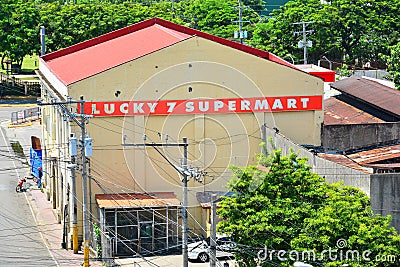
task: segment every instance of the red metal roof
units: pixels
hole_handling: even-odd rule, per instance
[[[324,81],[325,82],[335,82],[336,78],[335,79],[336,72],[322,67],[311,64],[302,64],[300,65],[296,65],[296,67],[312,75],[322,78]]]
[[[43,55],[41,63],[46,65],[53,74],[65,85],[69,85],[76,82],[119,65],[172,45],[186,39],[197,36],[237,49],[242,51],[289,67],[300,71],[300,69],[286,61],[268,52],[225,39],[193,29],[189,28],[167,21],[157,18],[153,18],[118,30],[49,54]]]
[[[180,206],[180,202],[175,196],[174,192],[159,192],[155,193],[146,193],[148,194],[141,193],[137,193],[105,194],[96,194],[95,197],[98,204],[100,208],[124,208],[147,207],[155,207],[176,206]]]
[[[343,79],[336,82],[331,85],[334,89],[346,94],[355,97],[376,107],[390,112],[394,114],[400,115],[400,91],[393,89],[375,81],[358,77],[348,77],[350,78]]]
[[[330,97],[324,101],[324,124],[327,125],[350,124],[359,124],[376,123],[380,123],[384,122],[384,121],[370,114],[356,108],[342,101],[341,101],[334,97]]]
[[[110,37],[117,36],[113,38],[100,37],[57,52],[43,56],[43,59],[55,75],[66,85],[70,84],[119,65],[141,57],[145,55],[161,49],[191,37],[190,35],[174,31],[159,25],[153,25],[142,29],[119,36],[120,34],[110,33]]]

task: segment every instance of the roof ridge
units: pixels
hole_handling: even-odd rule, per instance
[[[236,42],[226,39],[178,24],[158,18],[151,18],[111,32],[99,36],[79,43],[42,56],[42,57],[46,62],[55,58],[70,54],[89,47],[100,44],[125,35],[155,25],[160,25],[169,29],[177,31],[185,34],[198,36],[236,49],[277,63],[283,65],[285,65],[298,70],[295,66],[281,59],[277,56],[269,52],[262,50]]]
[[[89,51],[92,47],[101,46],[115,40],[153,27],[172,37],[160,42],[166,45],[171,45],[175,43],[191,37],[199,37],[257,57],[282,65],[307,74],[321,78],[320,76],[311,74],[304,71],[292,64],[269,52],[230,40],[226,39],[207,33],[181,25],[165,20],[158,18],[152,18],[96,37],[42,56],[41,59],[45,65],[50,64],[56,65],[60,68],[64,67],[60,62],[54,63],[54,62],[61,58],[74,58],[73,54],[88,49]],[[89,73],[91,70],[85,69],[86,70],[78,75],[76,71],[72,73],[68,73],[70,79],[66,80],[58,75],[57,76],[64,85],[68,85],[97,73],[98,72]],[[108,66],[107,64],[103,64],[106,68],[97,68],[96,71],[103,71],[112,65]],[[157,49],[165,48],[160,45]],[[175,39],[173,41],[168,39]],[[119,60],[117,57],[115,60]]]
[[[130,33],[138,31],[156,24],[156,20],[154,18],[139,22],[123,28],[110,32],[104,34],[88,40],[73,45],[45,55],[41,57],[46,61],[52,60],[52,59],[73,53],[86,48],[103,43]]]

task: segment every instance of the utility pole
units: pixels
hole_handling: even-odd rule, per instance
[[[87,183],[86,160],[85,150],[85,146],[86,128],[85,130],[86,119],[84,115],[84,101],[82,96],[81,99],[80,109],[81,123],[81,145],[82,167],[82,175],[83,197],[83,211],[84,241],[83,245],[84,253],[84,267],[89,267],[89,248],[90,244],[89,237],[89,233],[88,210],[88,206]]]
[[[41,56],[45,55],[46,51],[46,44],[45,39],[46,41],[45,34],[45,28],[44,26],[40,26],[40,35],[41,51]]]
[[[76,181],[75,168],[71,169],[72,191],[72,198],[73,218],[73,252],[74,254],[78,254],[78,246],[79,248],[78,241],[78,223],[77,214],[76,187]],[[75,156],[73,156],[70,163],[75,164]]]
[[[182,143],[154,143],[132,144],[123,144],[123,146],[129,146],[142,147],[151,146],[182,176],[183,193],[182,202],[182,247],[183,263],[183,267],[188,267],[188,219],[187,215],[188,197],[187,185],[188,181],[188,175],[196,177],[193,172],[189,172],[187,165],[187,159],[188,151],[187,153],[188,144],[185,136]],[[184,149],[182,166],[180,168],[174,165],[157,147],[167,147],[170,146],[176,146],[183,147]],[[146,140],[146,135],[144,135],[144,140]]]
[[[303,39],[301,39],[303,40],[298,42],[298,48],[303,48],[304,65],[305,64],[307,64],[307,47],[312,47],[312,41],[307,41],[306,37],[308,33],[309,34],[310,34],[314,31],[312,30],[306,30],[306,26],[313,23],[314,22],[303,22],[292,23],[295,25],[302,25],[302,31],[298,31],[294,32],[295,36],[297,36],[302,35]]]
[[[77,145],[77,139],[75,138],[75,134],[71,134],[70,139],[70,146],[71,164],[69,167],[71,170],[71,183],[72,181],[71,187],[72,195],[71,200],[71,204],[73,211],[73,235],[72,239],[73,243],[73,253],[76,254],[78,253],[78,223],[77,216],[76,185],[76,178],[75,171],[76,167]]]
[[[250,22],[248,21],[243,21],[242,18],[242,10],[246,7],[241,5],[241,0],[238,0],[239,18],[239,20],[234,22],[237,22],[239,25],[239,32],[235,31],[234,34],[234,38],[238,38],[240,39],[240,43],[243,44],[243,39],[247,38],[247,31],[243,31],[243,22]]]
[[[60,106],[65,116],[74,121],[81,129],[81,138],[82,168],[82,174],[83,196],[83,230],[84,240],[83,244],[84,250],[84,267],[89,267],[89,248],[90,244],[89,239],[89,230],[87,202],[88,202],[87,195],[87,182],[86,163],[85,146],[85,142],[86,132],[85,125],[88,119],[92,117],[92,115],[84,115],[84,102],[83,97],[78,101],[59,102],[47,103],[39,103],[39,105],[56,105]],[[80,114],[72,114],[69,110],[64,104],[70,104],[72,103],[76,103],[80,104]],[[73,244],[74,248],[74,254],[77,245],[77,229],[76,231],[76,235],[73,231],[73,239],[76,243]],[[72,195],[72,199],[76,199],[76,195]],[[80,121],[75,117],[81,117]],[[74,170],[72,175],[75,176]],[[71,178],[75,180],[75,177]],[[75,181],[72,182],[75,184]],[[76,224],[77,226],[77,219]]]
[[[216,205],[217,200],[217,196],[214,192],[211,196],[211,215],[210,213],[211,219],[210,239],[210,267],[215,267],[216,265],[216,215],[217,203]]]
[[[238,0],[239,5],[238,10],[239,8],[239,31],[240,43],[243,44],[242,28],[242,11],[241,0]]]
[[[188,180],[187,169],[187,139],[185,136],[183,139],[184,148],[183,169],[182,178],[183,176],[183,193],[182,214],[182,237],[183,241],[182,245],[183,265],[183,267],[188,267],[188,225],[187,208],[188,204],[187,185]]]

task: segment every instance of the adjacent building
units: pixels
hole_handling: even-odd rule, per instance
[[[400,232],[400,213],[398,208],[400,204],[400,119],[400,91],[394,89],[377,80],[364,77],[357,77],[353,76],[336,82],[331,85],[332,89],[339,93],[335,96],[324,100],[325,107],[324,122],[322,130],[322,143],[320,147],[314,148],[319,158],[324,159],[367,175],[359,179],[352,175],[339,175],[329,181],[343,181],[348,185],[352,185],[361,189],[370,196],[372,209],[378,214],[392,215],[392,225]],[[332,172],[337,172],[340,168],[335,168]]]

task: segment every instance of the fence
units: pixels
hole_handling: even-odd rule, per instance
[[[378,79],[386,79],[390,76],[388,72],[384,70],[355,70],[354,75],[358,77],[366,76],[366,77]]]
[[[22,80],[14,76],[0,73],[0,97],[11,96],[40,96],[41,92],[41,88],[39,80]]]
[[[31,108],[19,111],[13,112],[11,114],[11,125],[17,125],[25,123],[34,121],[40,119],[41,115],[41,111],[40,107],[33,107],[35,108]]]

